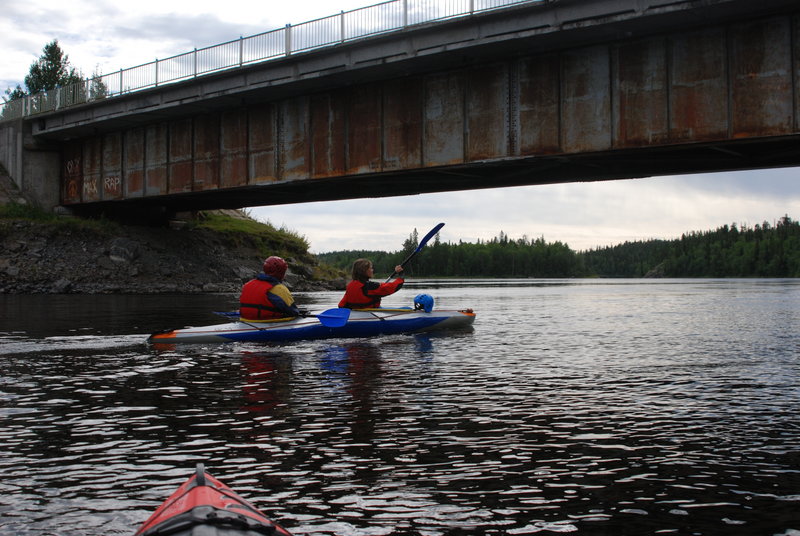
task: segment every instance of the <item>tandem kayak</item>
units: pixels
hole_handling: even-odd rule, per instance
[[[303,340],[334,338],[354,338],[407,333],[417,333],[444,330],[469,328],[475,320],[475,314],[471,309],[455,310],[433,310],[429,312],[407,308],[397,309],[378,308],[374,309],[331,309],[291,319],[261,322],[239,320],[232,322],[207,326],[182,328],[153,334],[147,339],[150,344],[197,343],[216,343],[242,341],[259,342]]]
[[[206,472],[202,463],[197,465],[196,473],[183,484],[168,498],[157,509],[136,532],[134,536],[239,536],[264,535],[291,536],[291,533],[271,520],[224,484]]]

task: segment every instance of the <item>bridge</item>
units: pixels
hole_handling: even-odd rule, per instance
[[[217,46],[230,58],[219,67],[208,62],[213,52],[195,51],[104,77],[87,83],[77,99],[64,96],[29,102],[17,115],[4,113],[0,128],[0,161],[19,185],[46,205],[63,205],[82,212],[173,211],[241,207],[577,181],[589,181],[800,165],[800,6],[793,0],[555,0],[490,2],[492,9],[475,10],[476,0],[465,0],[470,8],[423,21],[409,21],[411,0],[395,0],[363,9],[390,12],[392,22],[366,17],[358,24],[378,30],[351,37],[353,17],[365,17],[359,9],[312,22],[309,35],[323,35],[325,40],[296,45],[297,26]],[[268,35],[284,48],[253,59],[254,38]]]

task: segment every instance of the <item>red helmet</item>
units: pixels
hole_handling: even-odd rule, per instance
[[[264,261],[263,268],[264,273],[282,281],[288,268],[288,265],[285,260],[277,256],[271,256]]]

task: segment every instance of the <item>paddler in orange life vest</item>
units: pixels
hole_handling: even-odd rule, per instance
[[[288,288],[282,282],[287,270],[288,266],[283,258],[276,256],[271,256],[264,261],[262,272],[243,286],[240,298],[240,319],[245,320],[267,320],[279,318],[296,317],[301,315]]]
[[[340,308],[360,309],[365,308],[375,308],[380,307],[382,297],[390,295],[398,291],[403,286],[404,280],[401,276],[387,283],[378,283],[369,280],[374,274],[372,262],[367,259],[362,258],[355,260],[352,269],[352,281],[347,285],[345,294],[339,303]],[[400,264],[394,268],[396,273],[401,274],[404,268]]]

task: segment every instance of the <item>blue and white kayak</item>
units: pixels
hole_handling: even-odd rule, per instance
[[[333,338],[358,338],[392,334],[413,333],[470,328],[476,316],[472,309],[454,310],[434,310],[429,312],[407,308],[396,309],[386,308],[369,309],[332,309],[311,313],[303,317],[265,321],[244,321],[239,319],[228,323],[198,327],[189,327],[152,334],[147,341],[152,344],[197,343],[219,343],[240,341],[259,342],[302,340]]]

